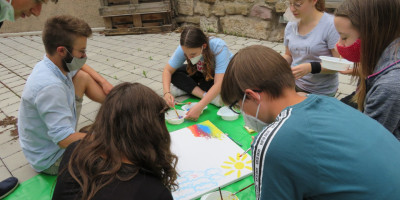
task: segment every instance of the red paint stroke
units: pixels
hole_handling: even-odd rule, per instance
[[[196,125],[195,125],[188,127],[189,129],[195,137],[200,137],[211,138],[211,129],[207,126],[198,124]]]

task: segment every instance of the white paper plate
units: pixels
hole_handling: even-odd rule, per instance
[[[181,118],[178,118],[178,117],[175,111],[174,110],[170,110],[165,113],[165,118],[168,123],[176,125],[179,124],[183,123],[187,112],[182,110],[177,110],[177,111]]]
[[[202,196],[200,200],[221,200],[220,194],[219,191],[214,191],[216,192],[209,193],[205,195]],[[223,199],[224,200],[239,200],[239,198],[235,195],[231,195],[234,193],[227,191],[221,191]]]
[[[223,106],[225,107],[222,107],[218,110],[217,115],[221,116],[222,118],[223,119],[227,121],[232,121],[238,119],[239,115],[239,114],[236,113],[231,110],[228,106]]]
[[[319,56],[319,57],[322,61],[321,65],[324,68],[336,71],[343,71],[354,68],[353,67],[354,63],[347,60],[343,58],[330,57],[326,56]]]

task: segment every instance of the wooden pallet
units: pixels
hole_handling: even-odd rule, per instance
[[[170,0],[121,0],[100,0],[102,6],[99,10],[100,15],[103,17],[106,29],[104,30],[105,35],[115,35],[134,34],[153,33],[168,32],[173,30],[175,26],[172,20],[173,13]]]

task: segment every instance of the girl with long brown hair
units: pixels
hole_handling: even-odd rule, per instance
[[[162,77],[163,83],[164,98],[168,105],[172,107],[174,106],[174,98],[183,94],[191,94],[197,97],[201,98],[200,102],[191,108],[185,118],[192,120],[197,120],[203,109],[209,103],[219,106],[223,105],[219,96],[222,81],[226,68],[230,60],[233,55],[229,50],[225,42],[221,39],[208,37],[200,28],[194,27],[186,27],[181,34],[180,40],[180,44],[164,69]],[[188,62],[186,66],[184,66],[184,61]]]
[[[287,0],[288,5],[296,20],[288,23],[285,29],[284,44],[286,47],[285,55],[283,56],[291,66],[292,72],[296,79],[296,91],[331,96],[335,95],[339,85],[337,72],[333,71],[324,68],[321,64],[320,56],[332,56],[339,57],[335,49],[335,45],[339,39],[339,35],[335,29],[333,22],[333,16],[325,12],[325,0]]]
[[[359,84],[357,89],[355,98],[358,105],[358,109],[379,122],[391,132],[400,140],[400,38],[400,0],[345,0],[338,8],[335,14],[334,23],[340,35],[340,39],[337,45],[338,52],[345,58],[357,63],[354,69],[353,75],[359,78]]]
[[[138,83],[122,83],[111,90],[100,109],[93,125],[84,139],[68,146],[62,160],[59,175],[52,199],[80,199],[84,200],[95,199],[172,199],[171,191],[177,188],[177,173],[175,169],[177,162],[177,157],[170,151],[171,139],[165,124],[164,112],[169,109],[165,101],[149,88]]]

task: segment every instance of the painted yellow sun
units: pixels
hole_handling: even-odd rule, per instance
[[[246,159],[248,156],[248,154],[246,154],[241,157],[239,157],[241,153],[237,153],[236,158],[236,159],[230,156],[229,155],[229,160],[231,161],[224,161],[224,164],[226,164],[229,166],[223,165],[220,166],[224,169],[228,169],[229,171],[224,174],[224,176],[227,176],[237,171],[237,177],[239,178],[241,175],[241,170],[245,169],[252,170],[252,167],[250,166],[246,166],[246,164],[251,164],[251,160],[246,161]]]

